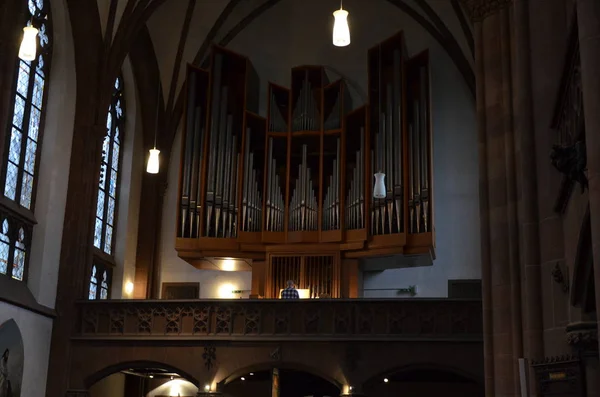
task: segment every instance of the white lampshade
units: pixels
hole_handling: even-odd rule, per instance
[[[147,173],[154,174],[158,174],[159,172],[159,157],[160,151],[155,148],[149,150],[150,154],[147,165]]]
[[[349,45],[351,41],[350,38],[350,32],[347,18],[349,13],[341,8],[333,13],[334,18],[333,39],[333,45],[339,47],[344,47]]]
[[[379,173],[374,174],[375,180],[374,190],[373,194],[374,198],[379,199],[385,198],[386,196],[385,179],[385,174],[381,172],[377,172]]]
[[[37,39],[38,29],[32,26],[27,26],[22,29],[24,33],[23,38],[19,52],[19,58],[25,61],[32,61],[36,59],[37,43]]]

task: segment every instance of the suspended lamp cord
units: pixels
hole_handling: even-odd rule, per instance
[[[155,127],[154,148],[155,149],[156,149],[157,139],[158,127],[159,115],[160,95],[161,82],[160,81],[160,75],[159,73],[157,88],[157,103],[156,112]]]

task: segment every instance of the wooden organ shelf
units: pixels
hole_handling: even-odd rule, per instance
[[[328,263],[327,278],[335,277],[341,258],[403,254],[434,254],[434,236],[429,58],[427,51],[412,57],[408,57],[403,35],[402,31],[368,51],[368,104],[352,110],[349,93],[343,80],[329,82],[323,66],[298,66],[291,70],[291,89],[269,82],[267,117],[258,116],[259,82],[251,62],[245,57],[215,45],[212,50],[210,71],[188,66],[185,120],[179,190],[176,248],[180,257],[194,264],[205,257],[228,257],[267,260],[270,271],[289,260],[299,280],[304,268],[317,272],[315,263]],[[385,172],[386,197],[373,199],[374,172]],[[319,286],[323,293],[337,295],[335,287]],[[266,288],[275,291],[280,283],[268,282]],[[316,283],[308,275],[301,287]]]

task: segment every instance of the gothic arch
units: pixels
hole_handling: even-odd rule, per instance
[[[458,368],[436,363],[422,362],[424,363],[413,364],[390,368],[389,370],[377,374],[368,379],[365,383],[365,385],[373,384],[375,382],[380,382],[383,378],[395,375],[400,373],[414,371],[428,371],[426,370],[445,372],[475,383],[483,388],[484,386],[484,379],[479,376]]]
[[[237,369],[231,373],[218,383],[220,386],[224,386],[239,378],[252,372],[266,371],[270,371],[275,368],[279,369],[300,371],[310,374],[325,380],[341,390],[342,386],[341,382],[333,377],[305,364],[286,361],[287,362],[270,362],[260,363]]]
[[[0,325],[0,360],[6,360],[8,371],[8,377],[13,394],[19,396],[21,393],[24,369],[24,346],[21,332],[17,324],[14,319],[10,319]]]
[[[139,360],[141,361],[131,361],[123,362],[106,367],[88,376],[84,380],[85,387],[89,389],[94,384],[111,375],[127,369],[139,369],[158,368],[179,374],[182,377],[196,386],[199,387],[199,381],[190,374],[171,365],[155,361]]]

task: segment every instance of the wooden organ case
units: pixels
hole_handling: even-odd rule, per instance
[[[176,246],[179,256],[198,267],[203,257],[230,257],[266,261],[264,288],[266,297],[275,297],[287,278],[296,279],[300,288],[310,288],[312,294],[340,297],[341,259],[399,254],[434,256],[434,237],[430,79],[429,56],[427,51],[408,57],[403,35],[401,31],[368,51],[368,104],[352,109],[348,88],[343,80],[329,82],[323,66],[298,66],[291,70],[291,89],[269,82],[266,119],[258,114],[259,82],[251,62],[245,57],[214,45],[209,70],[188,66],[185,120],[182,144]],[[385,197],[373,198],[374,176],[378,172],[385,174]]]

